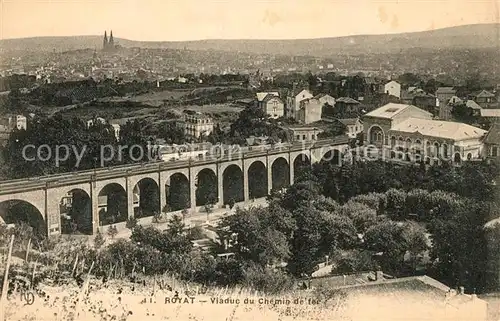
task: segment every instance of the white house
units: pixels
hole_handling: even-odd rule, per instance
[[[312,93],[308,90],[307,89],[303,89],[299,92],[298,92],[294,90],[287,98],[287,107],[286,105],[287,111],[286,115],[295,119],[297,118],[297,114],[299,110],[300,106],[300,103],[304,100],[308,99],[313,98],[313,97]]]
[[[275,119],[284,116],[285,112],[284,108],[284,104],[280,97],[278,92],[258,92],[257,95],[257,99],[258,107],[262,109],[269,117]]]
[[[394,96],[400,98],[401,98],[401,85],[397,82],[393,80],[383,85],[383,93]]]
[[[339,119],[340,122],[346,126],[346,135],[351,138],[356,138],[356,137],[359,133],[363,132],[363,125],[362,121],[358,118],[349,118],[347,119]]]
[[[214,124],[213,119],[208,116],[198,112],[195,114],[189,115],[185,115],[184,120],[177,122],[177,126],[183,130],[185,134],[192,137],[197,138],[204,136],[206,137],[212,133],[214,128]]]
[[[322,93],[317,95],[313,98],[317,98],[323,107],[326,103],[327,104],[333,107],[334,105],[335,107],[335,98],[327,94]]]
[[[106,120],[104,118],[98,117],[97,118],[93,119],[95,118],[87,120],[87,127],[90,127],[94,125],[94,120],[98,123],[102,124],[106,124]]]

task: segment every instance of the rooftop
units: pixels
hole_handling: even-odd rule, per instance
[[[325,93],[321,93],[317,94],[317,95],[312,98],[314,98],[318,99],[323,97],[328,96],[332,98],[334,98],[330,95]]]
[[[425,136],[438,137],[457,141],[475,138],[479,138],[485,135],[486,131],[476,127],[463,123],[446,121],[422,119],[418,118],[409,118],[394,127],[390,130],[409,133],[419,133]]]
[[[500,109],[481,109],[481,116],[484,117],[500,117]]]
[[[479,98],[492,98],[496,96],[492,93],[488,91],[484,90],[483,90],[478,93],[474,95],[474,97]]]
[[[493,124],[487,133],[484,139],[485,144],[486,143],[493,144],[500,144],[500,124],[495,124],[497,123]]]
[[[356,100],[349,97],[341,97],[337,99],[336,102],[340,102],[350,104],[359,104],[361,103]]]
[[[257,98],[257,99],[259,102],[263,101],[266,96],[270,95],[277,96],[279,97],[279,93],[277,92],[260,92],[256,94]]]
[[[374,117],[380,118],[391,119],[403,111],[409,108],[419,108],[412,105],[404,104],[393,103],[389,103],[372,111],[366,114],[365,116]],[[425,113],[426,113],[430,116],[432,116],[432,114],[427,112],[423,110],[420,110]]]
[[[445,93],[451,94],[455,94],[456,92],[456,90],[452,87],[440,87],[436,90],[436,94],[447,94]]]
[[[468,100],[466,103],[466,106],[469,108],[477,110],[481,110],[482,108],[477,103],[472,100]]]
[[[339,119],[339,121],[343,124],[347,126],[350,125],[355,125],[359,120],[360,122],[359,118],[349,118],[345,119]]]

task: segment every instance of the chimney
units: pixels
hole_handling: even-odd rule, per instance
[[[476,294],[472,294],[471,297],[472,300],[476,300],[477,299],[477,295]]]
[[[462,286],[460,286],[459,289],[459,293],[460,295],[464,295],[465,293],[465,288]]]

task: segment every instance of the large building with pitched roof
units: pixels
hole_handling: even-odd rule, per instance
[[[404,161],[419,162],[424,161],[429,164],[446,160],[459,164],[463,161],[481,158],[483,150],[483,144],[482,140],[486,134],[485,130],[467,124],[433,119],[432,114],[412,105],[389,103],[364,115],[363,117],[365,140],[366,144],[376,147],[380,155],[386,159],[395,159]]]

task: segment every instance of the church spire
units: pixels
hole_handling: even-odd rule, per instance
[[[106,50],[108,46],[108,43],[107,32],[105,31],[103,42],[103,50]]]
[[[113,48],[114,46],[114,44],[113,33],[111,29],[110,33],[109,44],[110,48]]]

